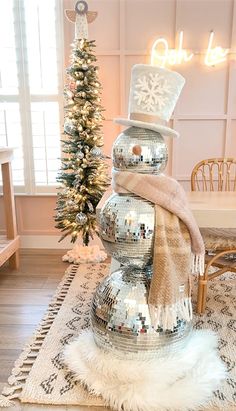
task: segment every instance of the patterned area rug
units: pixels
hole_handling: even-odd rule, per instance
[[[104,405],[102,399],[89,395],[87,391],[75,381],[72,374],[64,365],[62,359],[63,347],[78,335],[79,331],[88,327],[91,298],[96,287],[109,271],[109,266],[105,264],[88,264],[77,266],[71,266],[67,271],[46,314],[31,340],[27,345],[19,358],[16,362],[8,381],[9,385],[4,389],[3,394],[0,398],[0,406],[11,406],[13,401],[18,398],[21,402],[26,403],[100,406]],[[236,321],[235,317],[236,299],[233,275],[227,273],[219,279],[213,281],[209,288],[206,314],[200,317],[196,316],[194,320],[196,329],[209,328],[218,333],[220,356],[227,366],[228,370],[228,378],[222,386],[214,395],[214,399],[207,410],[223,410],[227,411],[236,409],[236,367],[235,363],[236,353]],[[195,283],[194,296],[196,291]]]

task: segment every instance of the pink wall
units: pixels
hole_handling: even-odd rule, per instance
[[[23,196],[17,195],[16,199],[17,221],[19,234],[24,235],[58,235],[58,231],[54,227],[54,222],[53,218],[56,199],[56,196]],[[0,199],[0,227],[4,228],[4,212],[2,199]]]
[[[150,49],[153,41],[158,37],[166,37],[171,48],[175,46],[176,35],[180,30],[184,30],[184,47],[198,53],[191,62],[173,68],[185,76],[186,84],[172,119],[172,126],[179,131],[181,136],[178,141],[168,140],[170,157],[167,172],[182,182],[188,190],[191,170],[196,162],[204,158],[219,156],[236,156],[236,0],[89,0],[89,9],[98,11],[98,18],[89,27],[91,39],[96,39],[98,59],[100,67],[100,76],[103,86],[103,104],[106,109],[104,127],[105,143],[104,152],[109,155],[114,140],[121,129],[112,122],[113,117],[126,115],[127,111],[130,70],[134,63],[148,63],[150,59]],[[51,235],[60,234],[54,229],[53,212],[55,205],[55,196],[37,197],[18,196],[16,200],[18,215],[19,230],[22,235]],[[225,48],[230,48],[234,54],[230,54],[228,61],[213,67],[207,67],[203,61],[208,42],[209,32],[213,29],[215,33],[214,45],[220,45]],[[67,66],[70,46],[73,39],[73,26],[65,20],[65,53]],[[64,8],[73,8],[74,0],[64,0]]]
[[[181,137],[178,141],[168,141],[170,153],[170,158],[167,172],[179,180],[184,182],[186,187],[194,164],[204,158],[219,156],[236,156],[235,130],[236,114],[236,1],[232,0],[96,0],[89,0],[90,10],[98,10],[98,18],[89,26],[90,37],[96,39],[100,68],[100,78],[103,84],[103,103],[106,109],[106,120],[104,126],[106,154],[110,154],[112,144],[117,135],[119,128],[111,121],[114,117],[127,114],[130,74],[132,65],[136,63],[149,63],[151,46],[154,40],[159,37],[166,37],[170,47],[175,47],[177,34],[180,30],[184,30],[184,46],[196,54],[190,63],[184,63],[173,68],[181,73],[186,79],[186,84],[173,116],[173,127],[180,131]],[[204,54],[208,45],[209,34],[212,29],[215,33],[214,46],[220,45],[225,48],[229,48],[235,53],[229,56],[227,61],[213,67],[207,67],[204,63]],[[69,45],[73,37],[73,26],[67,23],[65,33],[65,45]],[[72,8],[73,0],[64,0],[65,8]],[[69,47],[66,51],[66,58],[68,58]]]

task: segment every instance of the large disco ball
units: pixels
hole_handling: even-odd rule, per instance
[[[113,145],[113,150],[112,154],[113,166],[116,170],[123,171],[129,171],[141,173],[156,174],[160,174],[165,169],[168,158],[168,151],[164,139],[160,133],[147,129],[136,127],[130,127],[119,135]]]
[[[132,194],[113,194],[106,202],[98,215],[99,233],[107,253],[121,263],[136,266],[140,268],[150,265],[152,261],[154,234],[154,205],[150,202]]]
[[[114,272],[109,276],[98,286],[93,299],[91,311],[91,322],[95,341],[98,346],[104,350],[111,351],[115,355],[122,358],[130,358],[146,359],[164,355],[168,353],[173,353],[179,349],[184,347],[191,330],[191,323],[187,323],[182,320],[178,320],[178,312],[177,315],[177,325],[173,331],[164,331],[160,328],[154,329],[151,323],[147,301],[150,282],[150,277],[144,270],[140,270],[130,266],[131,267],[125,267]]]

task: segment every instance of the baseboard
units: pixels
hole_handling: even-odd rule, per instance
[[[74,244],[70,242],[70,237],[66,238],[61,242],[59,242],[60,236],[46,235],[21,235],[20,238],[20,248],[23,249],[37,249],[64,250],[68,250],[72,248]],[[98,245],[102,246],[100,240],[96,237],[95,239],[91,241],[90,245]]]
[[[44,248],[46,249],[38,248],[21,248],[20,251],[20,256],[41,255],[40,256],[44,255],[48,255],[53,256],[53,255],[58,256],[63,256],[67,250],[63,249],[56,249]]]

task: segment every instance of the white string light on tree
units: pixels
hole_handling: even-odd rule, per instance
[[[90,239],[96,231],[96,218],[95,209],[108,185],[107,172],[107,167],[104,162],[101,149],[103,145],[102,122],[103,118],[102,113],[103,109],[101,105],[101,85],[98,79],[98,69],[94,52],[95,42],[88,40],[88,24],[94,21],[97,16],[97,12],[89,11],[86,1],[81,0],[76,2],[74,10],[66,10],[65,14],[68,20],[75,24],[75,39],[73,44],[70,65],[67,70],[68,80],[64,90],[65,106],[64,137],[62,143],[62,164],[58,179],[62,186],[58,193],[57,206],[56,225],[62,232],[61,240],[69,235],[73,242],[82,237],[83,244],[88,246]]]

